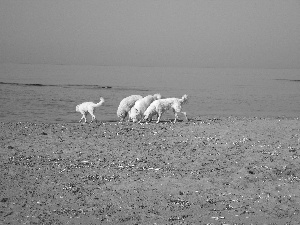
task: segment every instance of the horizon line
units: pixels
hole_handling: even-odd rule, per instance
[[[107,64],[103,65],[95,64],[85,64],[77,63],[79,64],[67,63],[31,63],[5,62],[0,62],[0,64],[6,64],[27,65],[42,65],[63,66],[85,66],[106,67],[125,67],[146,68],[180,68],[201,69],[257,69],[274,70],[278,69],[287,70],[296,70],[300,69],[300,66],[299,68],[295,67],[246,67],[242,66],[234,67],[218,66],[220,67],[214,66],[203,66],[205,67],[197,66],[178,66],[174,65],[172,66],[168,65],[164,65],[158,66],[160,65],[155,66],[147,65],[121,65]]]

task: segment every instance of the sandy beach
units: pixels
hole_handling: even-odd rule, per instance
[[[19,122],[19,123],[0,123],[0,163],[1,169],[0,182],[0,224],[231,224],[300,224],[300,121],[296,118],[219,117],[209,116],[200,116],[187,122],[182,120],[175,124],[165,121],[158,123],[140,124],[99,121],[91,124],[52,124]]]

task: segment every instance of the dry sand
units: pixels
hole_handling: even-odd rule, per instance
[[[165,121],[159,124],[138,124],[113,122],[86,124],[49,124],[19,123],[0,123],[1,173],[0,224],[232,224],[300,224],[300,123],[299,119],[274,118],[213,117],[207,116],[192,119],[188,122],[180,121],[175,124]]]

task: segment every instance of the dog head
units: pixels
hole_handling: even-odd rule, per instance
[[[158,113],[154,112],[151,112],[146,110],[144,114],[144,116],[143,120],[147,122],[150,122],[151,121],[153,116]]]
[[[187,103],[188,101],[188,95],[186,94],[182,96],[182,101],[183,103]]]
[[[133,122],[137,122],[138,121],[139,113],[137,109],[133,107],[132,109],[131,107],[130,114],[130,120],[131,118]]]

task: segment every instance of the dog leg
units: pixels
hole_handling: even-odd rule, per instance
[[[131,120],[131,111],[127,111],[129,112],[125,114],[125,118],[128,116],[127,122],[130,122]],[[124,120],[125,120],[125,119],[124,118]]]
[[[97,118],[95,117],[93,108],[91,109],[88,110],[88,111],[92,118],[91,123]]]
[[[92,118],[91,122],[94,122],[92,121],[96,120],[96,118],[94,114],[91,114]]]
[[[143,121],[143,117],[141,117],[138,122],[138,123],[142,123]]]
[[[85,124],[87,121],[87,119],[86,119],[88,112],[85,112],[84,115]]]
[[[86,123],[86,119],[85,115],[83,115],[79,122],[81,122],[83,119],[85,124]]]
[[[160,120],[162,113],[158,113],[157,123],[156,121],[157,124],[158,122],[159,124]]]
[[[175,120],[174,118],[174,123],[176,123],[178,117],[177,112],[174,112]]]
[[[83,113],[82,116],[80,120],[79,119],[79,124],[85,117]]]
[[[187,112],[182,112],[180,113],[184,114],[186,121],[188,121],[188,119],[186,113]]]

